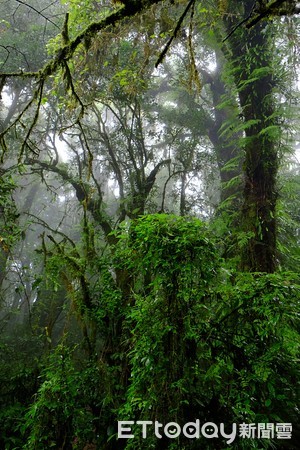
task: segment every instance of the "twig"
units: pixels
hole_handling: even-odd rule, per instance
[[[20,153],[18,162],[20,163],[22,157],[24,153],[25,147],[32,131],[38,120],[42,100],[44,84],[44,80],[41,80],[39,87],[38,94],[38,102],[34,117],[32,122],[29,128],[24,141],[23,142]],[[33,153],[35,153],[38,157],[38,154],[33,150],[32,149]]]
[[[247,17],[245,18],[236,25],[233,28],[229,33],[222,41],[223,42],[227,41],[234,33],[234,32],[251,18],[254,11],[256,5],[256,1],[255,0],[252,6],[251,10]]]
[[[161,62],[162,62],[170,47],[173,41],[176,37],[178,32],[179,31],[184,19],[192,5],[195,3],[195,0],[190,0],[182,15],[180,17],[172,35],[165,47],[161,53],[155,65],[156,69]]]
[[[43,10],[40,11],[36,9],[36,8],[31,5],[29,5],[26,3],[20,0],[15,0],[16,2],[25,6],[31,9],[37,13],[47,21],[54,25],[55,27],[59,29],[59,26],[54,22],[42,13]]]
[[[76,245],[72,239],[70,238],[64,233],[58,230],[53,228],[43,220],[34,214],[25,212],[25,216],[26,215],[31,218],[35,219],[36,222],[33,222],[40,225],[52,232],[61,236],[67,241],[70,243],[74,250],[75,249],[77,251]],[[79,257],[78,251],[77,253],[78,257]]]
[[[66,61],[65,60],[63,65],[65,70],[65,75],[67,82],[67,88],[70,88],[73,95],[79,104],[81,109],[81,111],[79,115],[79,118],[83,116],[84,114],[84,105],[77,93],[74,85],[73,80],[70,69]]]

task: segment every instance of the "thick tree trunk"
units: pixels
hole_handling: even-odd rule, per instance
[[[249,31],[237,30],[228,40],[231,52],[231,62],[234,69],[234,75],[245,123],[245,176],[244,199],[242,211],[243,230],[251,236],[243,253],[241,265],[243,270],[252,271],[273,272],[276,267],[276,201],[277,197],[276,182],[278,167],[277,142],[278,136],[278,129],[273,94],[275,82],[273,72],[273,56],[270,43],[270,26],[265,22],[261,22]],[[244,16],[248,15],[253,2],[248,0],[244,4]],[[228,32],[233,25],[226,19],[226,25]]]

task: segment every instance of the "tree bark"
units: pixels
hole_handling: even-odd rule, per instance
[[[240,29],[227,39],[230,46],[230,61],[232,66],[245,124],[245,142],[244,146],[245,156],[245,170],[244,201],[242,211],[243,231],[247,232],[250,238],[242,255],[241,267],[243,271],[262,272],[274,272],[277,264],[276,257],[276,202],[277,198],[276,181],[278,169],[277,141],[278,137],[278,129],[276,115],[276,108],[273,95],[275,84],[275,79],[273,71],[273,56],[270,38],[271,25],[261,22],[248,31]],[[244,4],[243,14],[247,18],[254,2],[248,0]],[[226,15],[225,24],[228,32],[232,28],[233,23]],[[235,1],[237,8],[241,6]]]

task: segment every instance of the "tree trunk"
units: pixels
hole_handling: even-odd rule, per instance
[[[242,210],[242,228],[249,236],[248,243],[242,255],[241,267],[243,271],[262,272],[273,272],[276,268],[276,202],[277,198],[276,181],[278,169],[277,141],[279,137],[273,93],[275,83],[273,69],[273,56],[270,38],[271,26],[262,20],[249,31],[239,29],[229,37],[228,41],[230,46],[230,62],[233,68],[233,72],[245,123],[245,176],[244,199]],[[248,16],[254,2],[247,0],[244,4],[244,17]],[[226,16],[225,23],[228,33],[232,28],[237,19],[231,20]]]

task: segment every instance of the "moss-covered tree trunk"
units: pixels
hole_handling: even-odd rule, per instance
[[[244,169],[245,175],[244,200],[242,211],[242,228],[249,236],[248,243],[242,256],[242,270],[251,271],[273,272],[276,267],[276,201],[277,197],[276,182],[278,167],[277,142],[279,138],[279,128],[277,124],[277,113],[274,98],[275,77],[274,72],[274,53],[272,49],[272,25],[262,21],[248,31],[241,27],[228,38],[230,61],[233,68],[233,73],[243,114],[245,139],[245,165]],[[244,17],[248,16],[253,5],[252,0],[241,3],[235,0],[236,7],[240,10]],[[228,33],[240,18],[226,15],[225,23]]]

